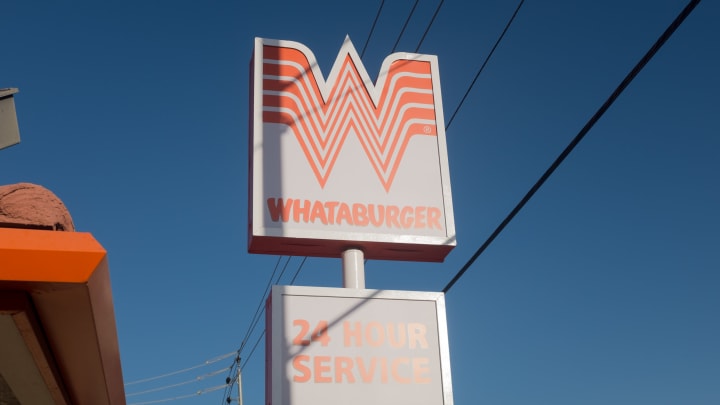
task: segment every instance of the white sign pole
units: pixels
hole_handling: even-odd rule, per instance
[[[242,380],[241,371],[239,367],[238,368],[238,382],[237,380],[238,386],[238,405],[243,405],[242,383]]]
[[[364,254],[362,250],[358,249],[348,249],[342,252],[343,282],[343,288],[361,289],[365,289],[364,260]]]

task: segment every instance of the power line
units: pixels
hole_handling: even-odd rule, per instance
[[[188,380],[181,382],[160,387],[132,393],[126,394],[126,397],[129,397],[141,395],[149,393],[161,391],[172,388],[197,382],[203,380],[207,378],[221,373],[229,369],[231,367],[224,367],[224,368],[208,373],[199,376],[191,380]]]
[[[264,306],[264,300],[277,272],[282,256],[279,256],[277,262],[269,280],[264,293],[253,317],[251,321],[251,326],[248,330],[241,344],[240,349],[217,357],[206,361],[200,364],[171,372],[156,376],[131,382],[125,384],[126,387],[132,385],[148,382],[184,373],[216,362],[227,358],[239,354],[242,349],[247,342],[247,340],[257,324],[259,320],[259,315]],[[174,385],[154,389],[153,391],[158,391],[166,388],[170,388],[181,384],[172,384]],[[278,279],[283,275],[287,267],[290,257],[289,257]],[[232,367],[235,365],[235,361],[230,368],[232,374]],[[228,368],[224,368],[223,371],[227,369]]]
[[[361,58],[363,57],[370,40],[371,37],[374,31],[375,27],[383,8],[385,0],[382,0],[372,25],[369,33],[362,50],[361,55],[360,53]]]
[[[420,40],[414,52],[417,53],[430,29],[434,22],[436,17],[438,14],[445,0],[441,0],[436,8],[436,9],[433,15]]]
[[[245,366],[248,363],[256,349],[266,332],[265,329],[258,338],[252,348],[251,351],[245,359],[245,360],[240,367],[241,371]],[[308,257],[305,256],[299,266],[289,284],[293,285],[296,279],[303,267]]]
[[[479,248],[443,289],[443,293],[447,293],[494,240],[512,220],[572,151],[638,74],[666,42],[700,2],[700,0],[691,0],[640,60],[626,76],[613,92],[568,145],[555,160],[490,236]]]
[[[396,49],[404,32],[408,25],[419,2],[419,0],[415,0],[415,2],[403,26],[393,47],[391,53],[395,52]]]
[[[240,353],[257,324],[260,318],[260,315],[264,307],[265,298],[276,274],[283,256],[279,256],[274,269],[271,275],[261,300],[251,321],[251,326],[248,330],[241,344],[240,349],[208,360],[200,364],[152,377],[134,381],[125,384],[126,387],[132,385],[153,381],[184,373],[219,361],[235,355],[236,357]],[[153,392],[175,387],[196,381],[194,380],[182,383],[174,384],[128,395],[137,395],[148,392]],[[290,258],[289,256],[278,278],[278,281],[282,276],[287,268]],[[221,370],[221,372],[229,368],[231,373],[233,368],[237,361],[236,359],[232,365]],[[166,401],[180,398],[173,398]],[[297,278],[297,271],[295,276]]]
[[[250,327],[238,350],[238,354],[240,354],[247,343],[247,340],[252,333],[255,329],[261,318],[261,316],[264,311],[265,305],[264,305],[270,292],[270,286],[277,284],[284,273],[292,257],[288,256],[282,271],[281,272],[276,281],[272,282],[272,277],[270,278],[271,283],[269,283],[262,297],[254,318]]]
[[[275,285],[277,285],[284,274],[292,257],[290,256],[288,256],[287,260],[280,274],[274,284]],[[269,296],[270,291],[268,290],[265,295],[267,297],[268,294]]]
[[[303,267],[308,257],[306,256],[305,256],[299,266],[291,280],[289,284],[292,285],[293,285],[295,281]]]
[[[156,380],[183,373],[199,368],[209,365],[227,358],[235,354],[237,352],[232,352],[222,355],[218,356],[214,358],[209,359],[202,363],[197,365],[178,370],[164,374],[152,377],[134,381],[124,384],[125,387],[133,385],[147,382]]]
[[[283,256],[278,256],[277,262],[259,302],[248,329],[236,353],[238,355],[231,366],[226,382],[225,392],[222,398],[227,398],[234,385],[236,374],[235,370],[238,365],[241,353],[253,331],[254,331],[260,319],[260,316],[264,310],[264,304],[267,298],[270,288],[273,284],[273,280]],[[281,278],[284,273],[291,258],[289,255],[277,280]]]
[[[225,387],[225,385],[221,385],[199,390],[193,393],[174,397],[156,400],[141,402],[127,404],[130,405],[146,405],[155,404],[185,399],[202,395],[212,392],[217,391]]]
[[[256,349],[262,339],[265,335],[266,331],[264,329],[263,331],[256,341],[251,351],[240,368],[242,370],[249,361]]]
[[[251,320],[251,325],[248,329],[241,343],[240,347],[237,351],[238,355],[241,352],[247,342],[247,340],[254,329],[258,319],[259,319],[259,315],[264,307],[265,298],[272,284],[273,279],[283,256],[279,256],[272,274],[269,279],[264,292],[259,302],[254,315]]]
[[[248,363],[256,349],[266,332],[264,329],[263,331],[256,341],[252,348],[250,353],[249,353],[240,367],[241,371],[245,366]],[[308,258],[306,255],[302,260],[289,284],[293,285],[296,279],[303,267],[305,263]]]
[[[240,347],[237,352],[238,356],[231,367],[226,380],[226,388],[224,398],[229,398],[229,394],[232,390],[237,379],[238,374],[242,368],[239,364],[240,359],[240,355],[247,342],[247,340],[258,324],[265,307],[263,304],[265,303],[268,297],[271,284],[269,284],[266,288],[259,306],[256,312],[251,325]],[[288,256],[282,270],[272,285],[277,285],[287,269],[292,257]],[[265,331],[263,330],[243,364],[246,364],[249,359],[255,351],[260,341],[265,334]],[[304,257],[292,279],[291,284],[295,281],[307,258],[308,257]],[[280,261],[281,257],[279,257],[275,269],[276,271]],[[275,271],[274,271],[270,281],[272,281]]]
[[[480,75],[489,61],[499,44],[502,40],[521,8],[525,0],[521,0],[517,6],[514,12],[509,20],[505,26],[501,34],[497,39],[494,45],[482,64],[458,105],[454,111],[446,126],[446,132],[452,123],[456,115],[462,106],[468,95],[472,89]]]

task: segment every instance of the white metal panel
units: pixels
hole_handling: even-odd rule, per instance
[[[271,323],[268,327],[270,336],[267,361],[269,384],[267,403],[275,405],[326,404],[364,405],[370,403],[382,405],[422,405],[453,404],[444,294],[431,292],[396,291],[284,286],[274,286],[271,299]]]

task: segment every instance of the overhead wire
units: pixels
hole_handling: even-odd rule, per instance
[[[162,403],[184,399],[190,398],[202,395],[222,389],[226,386],[224,384],[220,385],[196,391],[196,392],[175,397],[148,401],[127,404],[130,405],[148,405]]]
[[[240,366],[240,370],[244,369],[246,365],[252,357],[252,356],[262,339],[265,335],[265,330],[264,330],[257,339],[250,352],[245,358],[243,362]],[[302,260],[289,284],[293,286],[296,279],[304,265],[308,257],[306,255]]]
[[[294,285],[295,281],[303,267],[308,257],[306,256],[305,256],[299,266],[292,278],[289,284],[292,285]]]
[[[182,369],[156,376],[135,381],[125,384],[125,387],[132,385],[153,381],[184,373],[233,356],[237,356],[239,352],[246,342],[258,321],[260,312],[263,306],[264,301],[262,298],[251,321],[251,325],[242,341],[240,349],[217,357],[200,364]],[[281,262],[282,256],[279,256],[265,290],[265,295],[270,287]],[[287,262],[281,273],[281,277],[287,266]],[[166,386],[166,389],[176,385],[174,384],[170,386]],[[160,387],[154,391],[161,391]],[[223,371],[229,368],[225,367]],[[233,366],[230,366],[231,371]]]
[[[224,372],[231,367],[224,367],[224,368],[208,373],[199,376],[191,380],[187,380],[182,382],[171,384],[164,386],[126,394],[126,397],[130,397],[142,395],[149,393],[162,391],[167,389],[174,388],[185,385],[197,382],[203,380],[207,378]]]
[[[394,53],[410,21],[419,2],[419,0],[415,0],[414,4],[398,36],[394,45],[393,46],[391,53]]]
[[[536,182],[487,239],[461,268],[443,289],[443,293],[447,293],[467,271],[476,260],[505,228],[541,187],[610,107],[640,72],[667,41],[702,0],[691,0],[625,77],[606,100]]]
[[[200,364],[156,376],[142,379],[130,382],[124,384],[125,387],[152,381],[176,375],[180,374],[209,365],[214,363],[225,359],[235,354],[235,352],[230,352],[207,360]]]
[[[246,334],[241,345],[241,349],[209,359],[200,364],[163,374],[126,383],[125,387],[157,380],[173,376],[191,371],[225,359],[232,356],[236,356],[236,358],[231,366],[222,369],[216,372],[210,373],[210,375],[215,375],[229,369],[231,374],[233,368],[239,360],[239,352],[247,342],[247,340],[259,321],[261,312],[264,306],[264,298],[272,284],[283,256],[279,256],[266,288],[265,292],[251,321],[251,325]],[[156,392],[188,384],[206,378],[208,375],[196,377],[197,378],[179,383],[171,384],[139,392],[126,394],[128,397],[152,392]],[[170,398],[156,402],[143,402],[143,404],[148,403],[156,403],[185,398],[197,395],[197,393],[187,396]],[[289,256],[278,278],[278,281],[286,271],[290,258]]]
[[[252,348],[250,353],[248,355],[245,360],[240,367],[241,371],[245,366],[249,361],[259,344],[262,339],[265,335],[266,331],[264,329],[263,331],[256,341]]]
[[[231,367],[229,374],[226,380],[227,385],[224,398],[230,398],[229,394],[232,390],[237,380],[239,374],[252,356],[259,344],[265,334],[265,330],[263,330],[253,346],[250,353],[245,359],[245,362],[240,365],[241,358],[240,353],[245,346],[244,343],[238,351],[238,356]],[[277,285],[288,267],[291,258],[289,255],[277,280],[272,284]],[[303,258],[290,283],[292,285],[303,267],[308,257],[307,256]],[[249,333],[247,338],[254,330],[259,321],[260,317],[259,315],[254,321]],[[269,293],[269,288],[267,288],[263,296],[263,303],[267,300]],[[262,310],[255,313],[261,315],[265,308],[263,304]],[[244,341],[246,344],[246,339]]]
[[[291,259],[289,255],[276,281],[273,282],[276,273],[283,256],[279,256],[275,266],[274,270],[262,295],[250,325],[237,351],[237,356],[230,368],[230,370],[226,379],[226,386],[223,398],[229,398],[229,394],[233,388],[239,372],[238,369],[242,352],[249,338],[254,331],[261,318],[261,315],[264,310],[266,300],[272,285],[277,284],[284,274]]]
[[[265,335],[265,331],[263,331],[258,338],[252,348],[251,351],[240,366],[241,371],[252,357],[252,356],[260,342]],[[289,284],[293,286],[296,279],[303,267],[305,263],[308,258],[306,255],[302,260]]]
[[[255,312],[252,318],[251,323],[246,332],[237,351],[238,355],[240,353],[246,344],[249,337],[254,330],[255,326],[260,318],[260,315],[264,307],[265,300],[269,290],[272,285],[274,277],[276,273],[280,263],[282,260],[282,256],[279,256],[272,274],[269,279],[265,289],[262,295]],[[289,256],[288,259],[289,262]]]
[[[379,7],[372,25],[369,33],[362,50],[360,56],[363,57],[370,40],[371,37],[373,33],[378,20],[381,14],[385,1],[386,0],[382,0]]]
[[[476,82],[478,78],[484,69],[508,30],[512,24],[521,8],[525,0],[521,0],[518,4],[513,14],[506,24],[503,30],[490,51],[481,65],[458,105],[451,116],[446,126],[446,131],[448,130],[458,112],[459,111]]]
[[[445,0],[441,0],[437,6],[433,15],[422,36],[414,52],[417,53],[422,45],[439,12]]]

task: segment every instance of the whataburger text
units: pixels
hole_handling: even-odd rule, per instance
[[[443,230],[442,221],[442,212],[440,208],[429,206],[403,206],[366,203],[352,203],[337,201],[326,201],[286,198],[268,198],[266,202],[269,215],[272,222],[319,223],[326,225],[346,225],[362,227],[372,226],[377,228],[381,227],[405,229],[432,229]]]

